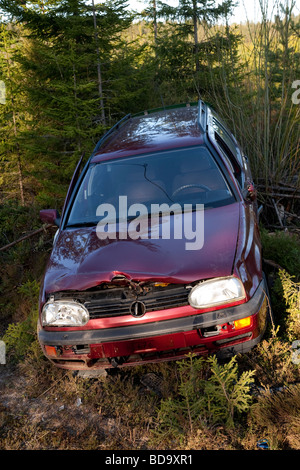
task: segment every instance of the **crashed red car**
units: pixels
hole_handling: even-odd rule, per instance
[[[269,313],[267,288],[263,272],[256,196],[247,159],[236,140],[212,109],[201,101],[195,104],[167,108],[125,117],[101,139],[84,167],[80,160],[73,177],[61,216],[54,209],[41,211],[41,220],[58,225],[53,248],[41,286],[38,337],[45,355],[59,367],[76,370],[110,368],[183,358],[190,351],[198,355],[213,353],[223,357],[251,350],[263,337]]]

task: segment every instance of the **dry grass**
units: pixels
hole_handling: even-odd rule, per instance
[[[253,403],[249,412],[237,421],[234,428],[230,429],[225,426],[209,427],[197,427],[183,440],[155,441],[153,433],[157,425],[157,415],[161,400],[170,397],[176,397],[178,387],[177,364],[173,363],[124,369],[112,374],[108,374],[106,378],[84,379],[55,367],[41,356],[38,348],[13,370],[10,366],[0,368],[0,450],[41,450],[45,449],[58,450],[162,450],[167,449],[190,450],[225,450],[256,449],[259,439],[264,438],[268,439],[270,448],[299,450],[300,411],[300,386],[291,386],[276,393],[260,390],[259,394],[253,396]],[[270,377],[280,377],[280,369],[286,369],[283,357],[269,364],[268,376],[265,381],[272,387],[279,381],[272,382]],[[257,385],[261,385],[263,378],[263,362],[259,349],[251,359],[256,363],[258,376]],[[146,379],[152,374],[159,379],[160,387],[155,389],[146,385]],[[240,369],[251,367],[248,358],[240,357]],[[296,375],[289,372],[289,380],[294,380]],[[287,374],[284,375],[287,383]]]
[[[247,434],[245,441],[250,443],[254,439],[249,438],[251,434],[255,436],[259,433],[269,441],[271,449],[300,450],[300,384],[295,385],[291,385],[276,393],[266,392],[259,397],[257,401],[252,407],[249,419],[249,424],[251,429],[251,433]]]

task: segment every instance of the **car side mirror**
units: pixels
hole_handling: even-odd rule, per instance
[[[39,214],[40,216],[40,218],[44,223],[51,224],[55,225],[59,227],[61,219],[61,218],[58,211],[55,209],[47,209],[45,210],[41,210]]]
[[[254,182],[248,182],[247,187],[243,192],[245,199],[252,200],[250,201],[255,201],[257,197],[257,191],[253,183]]]

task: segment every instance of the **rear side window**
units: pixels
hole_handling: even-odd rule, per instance
[[[212,121],[214,130],[215,138],[220,150],[225,157],[231,168],[240,186],[243,187],[244,181],[244,176],[242,162],[242,158],[239,151],[229,133],[223,125],[214,117],[213,117]]]

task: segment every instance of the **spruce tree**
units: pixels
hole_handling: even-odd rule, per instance
[[[195,68],[198,72],[200,68],[199,52],[200,54],[199,43],[199,32],[198,30],[200,25],[204,26],[208,26],[215,23],[219,18],[228,16],[233,8],[234,0],[225,0],[220,4],[217,5],[215,0],[180,0],[177,15],[180,22],[179,26],[186,37],[193,37],[193,45],[195,61]]]
[[[66,190],[66,186],[79,157],[83,152],[89,154],[106,128],[105,116],[106,110],[110,111],[111,85],[110,65],[114,60],[114,50],[120,43],[120,32],[130,24],[131,17],[126,14],[123,0],[97,5],[88,5],[82,0],[68,0],[54,1],[28,2],[25,6],[17,1],[7,2],[1,0],[0,5],[16,21],[26,26],[27,44],[19,54],[18,59],[23,72],[23,86],[28,99],[28,112],[30,116],[30,123],[23,135],[24,148],[26,161],[32,162],[34,166],[34,175],[37,181],[36,187],[38,198],[46,204],[61,204]],[[101,80],[102,92],[100,97],[99,80]],[[99,77],[99,66],[100,62],[102,70]]]

